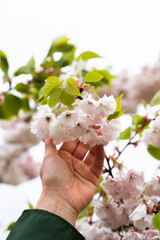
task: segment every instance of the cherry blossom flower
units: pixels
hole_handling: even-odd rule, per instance
[[[145,185],[145,195],[150,196],[156,196],[160,197],[160,181],[157,177],[157,179],[152,179],[152,180],[147,182]]]
[[[153,229],[153,219],[154,215],[150,213],[148,213],[148,209],[147,209],[149,206],[153,208],[154,203],[150,201],[150,203],[149,201],[147,206],[145,203],[138,205],[138,206],[129,216],[130,219],[133,223],[135,227],[139,230],[145,230],[147,228]]]
[[[132,231],[128,231],[124,236],[122,239],[123,240],[144,240],[144,234],[138,232]]]
[[[96,239],[105,240],[119,240],[121,239],[119,235],[111,230],[110,228],[107,228],[98,222],[95,222],[95,223],[91,225],[87,223],[87,221],[82,220],[78,220],[76,223],[76,227],[81,233],[85,238],[87,240],[98,240]]]
[[[105,203],[100,201],[101,200],[93,200],[94,210],[95,214],[99,217],[102,222],[103,222],[104,226],[108,227],[112,229],[115,229],[123,225],[128,225],[130,222],[127,212],[125,210],[124,206],[120,206],[114,202],[109,202]]]
[[[115,178],[109,178],[101,183],[101,185],[106,192],[110,195],[116,199],[121,199],[125,200],[130,198],[139,194],[141,194],[142,188],[144,181],[144,176],[143,172],[139,173],[132,169],[126,174],[126,175],[122,173],[122,171],[119,172]]]
[[[26,152],[22,154],[18,157],[11,160],[13,161],[6,162],[8,161],[3,161],[3,164],[0,165],[0,178],[3,183],[5,183],[15,185],[19,184],[25,181],[36,177],[39,175],[40,165],[39,163],[34,162],[31,156],[28,152]]]
[[[144,240],[160,240],[160,232],[156,230],[148,229],[150,230],[146,230],[142,232],[145,234],[145,236]]]
[[[49,128],[50,122],[54,121],[55,117],[48,105],[46,105],[38,107],[38,113],[33,117],[34,121],[31,124],[31,132],[37,135],[37,137],[45,139],[50,137],[49,130]]]
[[[150,144],[156,146],[156,147],[160,147],[160,116],[158,116],[155,121],[151,121],[151,123],[149,125],[149,129],[144,130],[143,133],[143,140],[146,144]]]

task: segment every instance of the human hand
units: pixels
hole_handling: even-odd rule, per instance
[[[41,196],[36,207],[52,212],[64,218],[73,225],[75,224],[76,218],[82,209],[86,207],[92,199],[97,189],[99,178],[102,172],[104,157],[104,151],[103,146],[96,146],[90,149],[89,150],[89,145],[86,145],[78,141],[78,140],[65,143],[62,146],[58,151],[53,143],[52,138],[45,141],[46,152],[45,150],[45,157],[41,169],[40,176],[41,174],[42,184],[43,188]],[[90,151],[85,159],[84,158],[88,151]]]

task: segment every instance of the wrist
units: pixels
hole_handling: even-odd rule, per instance
[[[67,221],[74,226],[75,226],[76,219],[78,214],[77,213],[72,207],[72,206],[65,201],[59,194],[55,193],[46,192],[42,191],[42,193],[40,197],[36,206],[36,209],[40,209],[48,211],[61,217]]]

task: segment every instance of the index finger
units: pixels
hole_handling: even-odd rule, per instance
[[[104,150],[103,145],[96,145],[93,150],[94,152],[94,156],[95,156],[91,164],[91,171],[99,178],[101,174],[103,168],[104,162],[105,154]]]

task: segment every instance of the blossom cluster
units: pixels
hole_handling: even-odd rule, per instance
[[[150,102],[152,98],[160,87],[160,60],[158,60],[156,64],[154,66],[150,67],[147,66],[143,67],[140,73],[136,75],[131,75],[127,72],[125,71],[121,73],[118,77],[112,80],[112,89],[111,89],[106,86],[101,88],[99,93],[101,97],[104,93],[109,94],[113,94],[116,96],[120,95],[120,94],[124,93],[124,95],[122,101],[122,105],[123,109],[127,109],[127,111],[131,113],[135,113],[137,108],[137,105],[141,103],[142,100],[144,100],[148,103]]]
[[[160,147],[160,116],[157,116],[155,120],[151,121],[150,126],[149,124],[149,129],[144,130],[143,135],[143,141],[148,145],[152,145],[158,147]]]
[[[36,134],[40,138],[53,138],[54,144],[58,144],[69,141],[77,139],[77,138],[82,142],[91,146],[96,144],[100,144],[107,145],[109,141],[117,139],[120,129],[120,123],[118,119],[107,120],[107,117],[111,114],[116,110],[116,102],[113,96],[108,97],[105,95],[101,98],[97,100],[89,93],[85,98],[81,100],[77,98],[74,104],[74,108],[70,110],[65,110],[58,115],[54,114],[57,113],[57,107],[52,109],[47,105],[42,106],[38,107],[38,113],[34,116],[34,120],[31,124],[31,129],[32,133]],[[60,107],[63,108],[63,106]]]
[[[160,232],[154,229],[153,224],[153,218],[157,209],[159,208],[160,190],[160,182],[159,178],[155,179],[145,183],[144,178],[143,172],[139,173],[132,169],[125,174],[120,171],[115,178],[109,178],[106,180],[102,181],[101,186],[107,195],[107,200],[97,199],[93,199],[94,213],[98,219],[91,225],[84,220],[79,223],[77,223],[77,227],[81,233],[85,236],[86,240],[102,239],[123,240],[146,240],[160,239]],[[123,225],[123,230],[120,229]]]
[[[39,175],[39,171],[40,165],[34,161],[31,155],[29,154],[28,149],[36,144],[40,141],[30,131],[30,116],[25,114],[20,113],[19,118],[14,118],[10,121],[0,121],[0,125],[2,132],[2,137],[4,141],[0,144],[0,181],[4,183],[9,184],[16,185],[27,180],[34,178]]]

